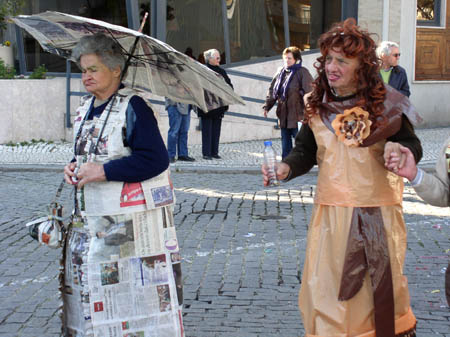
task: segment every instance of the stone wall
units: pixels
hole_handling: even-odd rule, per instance
[[[55,79],[37,80],[22,79],[12,80],[0,80],[0,94],[4,98],[0,107],[0,144],[11,142],[31,141],[32,139],[59,140],[66,138],[65,121],[66,97],[66,87],[65,78],[53,78]],[[80,99],[75,97],[71,99],[74,106]]]

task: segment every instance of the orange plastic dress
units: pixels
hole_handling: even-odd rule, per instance
[[[369,274],[366,273],[361,289],[351,298],[343,302],[338,299],[352,215],[354,207],[379,207],[382,215],[392,273],[392,280],[395,309],[395,335],[408,336],[408,332],[413,332],[416,324],[416,319],[411,310],[407,279],[403,274],[403,267],[407,242],[405,225],[402,213],[403,180],[384,168],[383,152],[385,144],[384,140],[367,147],[350,147],[339,141],[335,134],[323,123],[318,114],[309,121],[317,144],[317,160],[319,167],[319,172],[315,203],[308,234],[308,241],[299,300],[299,304],[307,337],[319,336],[326,337],[375,337],[374,306],[374,296]]]

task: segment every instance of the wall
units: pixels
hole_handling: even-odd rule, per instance
[[[0,106],[0,144],[11,142],[30,141],[33,139],[56,140],[60,140],[66,137],[64,113],[66,101],[65,96],[65,78],[53,78],[55,79],[37,80],[20,79],[14,80],[0,80],[0,90],[1,96],[6,98]],[[74,105],[80,99],[75,98],[72,100]]]
[[[32,139],[57,140],[65,139],[71,142],[73,130],[65,128],[66,94],[66,80],[64,76],[45,80],[0,80],[0,93],[8,98],[8,104],[0,106],[0,144],[11,142],[31,141]],[[233,142],[246,140],[280,138],[280,131],[273,128],[276,123],[269,121],[262,121],[225,115],[222,126],[221,142]],[[270,83],[230,75],[236,92],[241,95],[260,99],[264,99]],[[279,60],[266,62],[233,68],[237,70],[272,77],[282,63],[281,56]],[[236,105],[230,106],[230,111],[258,116],[262,116],[262,103],[247,102],[245,106]],[[201,144],[201,131],[195,129],[199,121],[195,114],[191,112],[191,125],[189,133],[189,144]],[[160,131],[166,141],[168,126],[167,113],[162,105],[154,104],[153,108],[160,116]],[[79,79],[71,79],[71,91],[85,91]],[[72,120],[80,100],[76,95],[71,97],[71,114]],[[307,54],[304,58],[304,65],[309,68],[312,74],[312,63],[315,58]],[[274,107],[268,116],[276,119]],[[154,96],[153,98],[160,101],[164,99],[159,96]],[[32,93],[25,96],[24,93]]]

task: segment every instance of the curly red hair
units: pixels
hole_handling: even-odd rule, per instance
[[[384,108],[383,104],[386,94],[386,90],[379,73],[379,63],[376,53],[376,45],[368,32],[363,30],[357,26],[354,19],[350,18],[343,22],[335,23],[329,31],[321,35],[319,39],[319,47],[322,55],[318,58],[314,65],[319,76],[314,80],[312,93],[308,98],[306,109],[305,120],[308,121],[318,110],[322,104],[322,99],[325,92],[330,99],[333,97],[328,82],[325,71],[325,63],[326,57],[331,49],[339,49],[346,57],[359,59],[359,66],[356,71],[357,83],[357,105],[363,108],[369,112],[373,127],[383,124],[385,119],[382,115]]]

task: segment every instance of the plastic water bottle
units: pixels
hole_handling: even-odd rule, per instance
[[[264,162],[267,168],[268,172],[269,182],[269,186],[277,186],[280,184],[276,176],[276,154],[272,146],[272,141],[265,141],[264,144],[265,145],[264,152]]]

